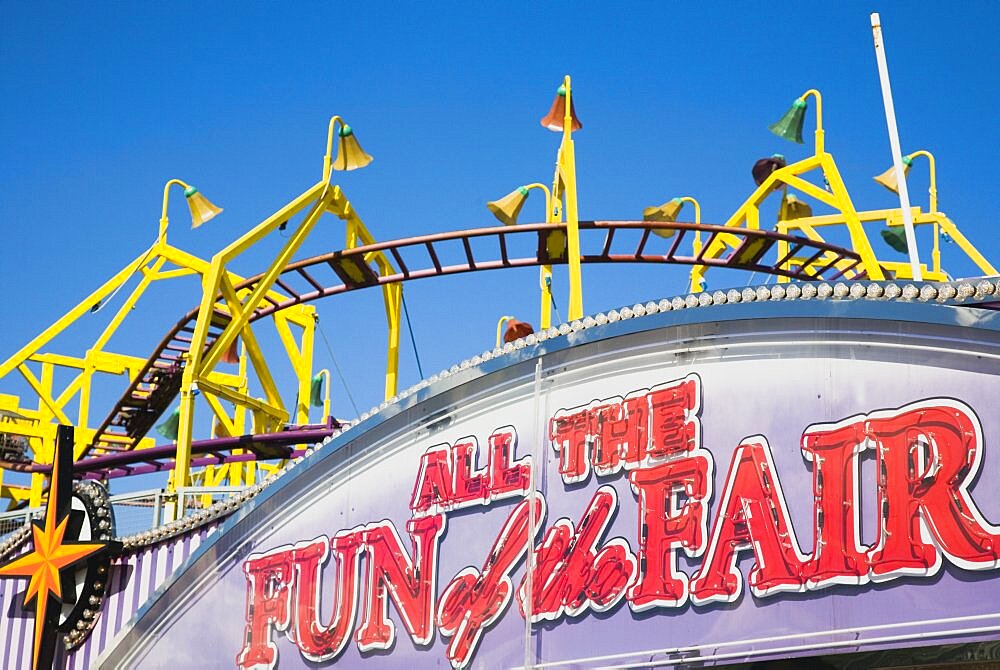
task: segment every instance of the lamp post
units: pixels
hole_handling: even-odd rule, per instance
[[[329,122],[326,152],[324,157],[323,182],[329,181],[331,170],[347,171],[357,169],[365,166],[372,162],[373,158],[362,149],[355,135],[352,127],[344,122],[340,116],[334,115]],[[335,161],[332,157],[333,140],[335,128],[339,123],[337,130],[338,144],[338,153]]]
[[[570,75],[566,75],[562,85],[557,90],[556,97],[548,114],[541,119],[541,125],[550,130],[562,133],[562,139],[558,150],[552,190],[553,202],[553,222],[559,222],[564,213],[567,229],[568,272],[569,278],[569,300],[567,320],[572,321],[583,317],[582,284],[575,165],[575,152],[572,132],[582,128],[582,124],[576,116],[573,106]],[[562,211],[562,200],[565,199],[565,212]]]
[[[542,183],[531,183],[519,187],[510,193],[496,200],[487,203],[487,208],[497,219],[506,225],[516,225],[518,216],[532,189],[538,189],[544,192],[546,199],[546,223],[551,223],[551,202],[552,198],[550,190]]]
[[[167,213],[170,188],[173,184],[184,187],[184,193],[190,212],[192,220],[192,228],[196,228],[210,220],[224,210],[214,205],[194,187],[179,179],[171,179],[164,185],[161,216],[159,223],[158,241],[161,245],[166,243],[166,233],[169,222]]]
[[[675,222],[683,207],[684,203],[691,203],[695,211],[695,224],[701,224],[701,210],[699,202],[695,198],[688,196],[674,198],[659,206],[646,208],[643,212],[643,220],[652,221]],[[704,290],[703,272],[700,271],[700,266],[696,264],[692,268],[690,274],[690,286],[689,291],[695,293]],[[692,246],[693,250],[693,257],[697,259],[703,247],[700,230],[696,230]],[[675,234],[676,230],[663,228],[665,229],[652,229],[653,233],[661,237],[668,238]]]
[[[520,187],[500,199],[486,203],[487,207],[496,218],[506,225],[516,225],[518,216],[531,190],[536,189],[541,190],[545,195],[546,223],[554,223],[555,219],[552,194],[548,187],[541,183],[532,183]],[[540,329],[548,329],[551,325],[551,305],[552,301],[551,286],[551,280],[552,274],[551,265],[542,265],[539,271],[539,285],[541,293],[540,306]],[[499,340],[499,323],[498,325],[498,342]]]
[[[815,154],[819,155],[824,153],[824,133],[822,125],[822,98],[820,92],[815,89],[809,89],[793,102],[792,106],[783,117],[769,127],[772,132],[782,138],[801,144],[803,143],[802,134],[805,114],[807,107],[806,98],[812,96],[816,102]]]
[[[924,149],[910,153],[902,158],[904,178],[908,174],[914,158],[922,156],[928,160],[929,166],[929,211],[933,213],[938,211],[936,180],[936,164],[934,155]],[[873,178],[878,183],[894,193],[898,193],[898,183],[895,173],[895,167],[891,166],[887,171]]]
[[[936,162],[933,154],[926,150],[917,150],[901,158],[903,179],[907,177],[914,158],[922,156],[927,159],[929,166],[929,212],[932,216],[938,212],[938,205],[936,183]],[[899,184],[894,164],[881,174],[872,178],[878,183],[894,193],[899,193]],[[897,234],[898,229],[891,229],[883,232],[883,237],[895,250],[908,250],[905,234],[901,236]],[[933,233],[934,245],[932,251],[932,263],[935,271],[940,270],[940,223],[935,216]]]

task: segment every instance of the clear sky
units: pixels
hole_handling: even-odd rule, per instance
[[[636,219],[644,207],[681,194],[699,198],[705,222],[722,223],[754,189],[749,169],[757,158],[779,152],[798,160],[812,149],[780,140],[766,130],[799,94],[813,86],[823,91],[827,149],[835,156],[858,210],[898,206],[898,200],[870,179],[891,163],[869,21],[871,10],[882,14],[903,150],[929,149],[937,155],[940,206],[995,263],[999,263],[997,130],[1000,5],[994,2],[658,3],[247,3],[7,2],[0,25],[0,224],[3,230],[0,360],[8,356],[152,243],[157,232],[162,184],[174,176],[192,182],[226,211],[202,229],[191,231],[179,191],[172,196],[170,241],[205,259],[320,179],[327,121],[332,114],[343,114],[375,161],[365,170],[333,174],[377,239],[493,225],[484,204],[529,181],[550,182],[559,137],[539,125],[564,74],[571,74],[583,130],[575,134],[581,219]],[[492,347],[496,320],[506,313],[537,324],[537,273],[534,269],[414,282],[405,288],[415,337],[427,376]],[[384,327],[380,297],[372,290],[320,302],[321,321],[362,412],[381,400]],[[684,293],[685,268],[584,269],[585,313]],[[145,357],[171,324],[199,301],[195,285],[179,283],[149,297],[111,349]],[[343,248],[343,224],[327,216],[298,256],[308,256]],[[83,322],[51,349],[81,355],[111,308]],[[283,240],[275,236],[236,266],[246,275],[262,271]],[[909,181],[912,202],[927,208],[927,163],[915,162]],[[944,247],[944,265],[957,277],[978,273],[953,245]],[[401,389],[418,381],[412,347],[403,339]],[[743,285],[748,277],[708,274],[709,289]],[[354,415],[340,385],[334,385],[334,409],[339,416]],[[521,213],[524,223],[544,219],[537,193]],[[557,269],[555,298],[565,317],[566,275]],[[94,406],[98,421],[122,387]],[[331,365],[321,342],[316,351],[317,368]],[[22,390],[10,377],[0,381],[0,393]]]

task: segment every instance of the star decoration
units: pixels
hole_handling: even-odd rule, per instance
[[[72,485],[72,428],[65,432],[60,425],[44,522],[35,521],[32,525],[33,550],[0,566],[0,577],[16,577],[29,578],[29,584],[24,599],[24,609],[34,606],[35,612],[33,655],[33,668],[51,667],[55,630],[61,603],[71,602],[76,593],[64,594],[64,586],[71,584],[73,569],[78,564],[107,550],[110,544],[102,542],[76,542],[80,524],[72,522],[69,489]]]

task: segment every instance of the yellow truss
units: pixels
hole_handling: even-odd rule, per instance
[[[316,311],[309,305],[294,305],[270,315],[297,380],[297,404],[288,410],[249,322],[252,315],[267,299],[281,302],[289,297],[272,289],[277,278],[325,211],[345,220],[347,249],[376,242],[341,191],[328,183],[334,117],[331,122],[322,180],[206,262],[167,243],[167,202],[170,186],[186,184],[176,179],[166,182],[158,237],[154,244],[0,365],[0,379],[15,371],[23,377],[35,398],[35,407],[22,406],[20,397],[0,394],[0,407],[12,417],[2,421],[0,432],[27,439],[35,463],[52,463],[57,424],[76,425],[75,458],[81,457],[96,435],[89,416],[94,375],[125,376],[130,384],[142,370],[146,359],[105,350],[106,345],[153,282],[194,275],[201,279],[202,298],[182,377],[177,465],[169,486],[172,490],[190,481],[190,456],[195,396],[199,391],[212,413],[217,436],[245,434],[251,416],[250,432],[276,431],[293,416],[296,423],[308,423]],[[46,345],[139,274],[139,281],[83,358],[41,351]],[[250,289],[235,290],[244,278],[228,269],[229,263],[308,206],[307,214],[260,279]],[[389,329],[385,398],[396,394],[402,289],[400,284],[383,285],[383,295]],[[199,477],[216,485],[227,479],[232,486],[255,481],[257,468],[265,464],[235,463],[210,468]],[[238,374],[227,374],[214,368],[238,336],[243,345]],[[229,318],[224,329],[207,352],[208,327],[220,312]],[[45,477],[34,474],[28,496],[30,506],[41,506]],[[384,253],[377,252],[364,260],[375,264],[383,277],[397,272]],[[19,501],[26,498],[24,487],[4,485],[0,471],[0,496]],[[266,397],[262,399],[249,396],[248,361]],[[57,368],[75,371],[73,379],[59,387],[55,382]],[[147,437],[138,442],[137,448],[153,447],[154,439]],[[70,417],[66,406],[76,400],[77,414]]]

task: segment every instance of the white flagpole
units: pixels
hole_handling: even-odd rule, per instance
[[[879,13],[871,13],[871,22],[882,93],[895,174],[898,186],[898,190],[912,275],[915,281],[922,281],[922,277],[912,218],[905,174],[903,165],[886,58]]]

